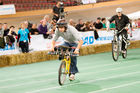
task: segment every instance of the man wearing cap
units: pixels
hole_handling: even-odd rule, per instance
[[[116,30],[120,31],[120,30],[122,30],[122,32],[118,34],[118,37],[119,35],[124,35],[127,41],[127,37],[129,36],[127,35],[127,30],[128,28],[126,26],[130,23],[129,18],[121,12],[123,11],[122,8],[118,8],[116,10],[116,13],[118,14],[111,17],[111,19],[109,20],[109,22],[107,23],[107,30],[111,29],[109,28],[110,23],[112,23],[115,20]],[[125,52],[125,45],[127,44],[124,41],[122,42],[122,52]],[[123,29],[123,30],[122,30]]]
[[[78,32],[73,26],[67,25],[67,23],[65,23],[65,20],[59,20],[58,24],[57,22],[57,27],[55,31],[55,35],[52,41],[52,46],[51,51],[54,51],[54,49],[56,42],[60,36],[61,37],[64,38],[64,44],[62,45],[66,46],[71,47],[76,47],[75,51],[74,52],[75,54],[79,54],[79,50],[81,47],[83,43],[83,41]],[[71,61],[70,72],[71,74],[69,78],[70,80],[74,80],[75,79],[75,75],[78,71],[77,64],[77,58],[75,57],[71,57]]]

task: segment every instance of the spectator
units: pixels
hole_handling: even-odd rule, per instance
[[[92,23],[88,21],[84,24],[83,32],[84,31],[89,31],[93,30],[93,26],[91,25]]]
[[[99,17],[98,17],[96,22],[93,23],[94,27],[97,29],[102,29],[103,25],[101,22],[101,18]]]
[[[32,24],[32,28],[30,30],[30,35],[38,35],[39,33],[39,32],[37,28],[37,24]]]
[[[0,23],[0,48],[5,48],[5,43],[3,35],[4,37],[4,31],[2,27],[2,23]]]
[[[76,24],[73,19],[70,19],[69,21],[69,25],[73,26],[74,28],[76,25]]]
[[[106,18],[102,18],[103,29],[104,29],[108,28],[106,26]]]
[[[113,30],[117,29],[116,28],[115,23],[115,19],[110,25],[110,29]]]
[[[96,21],[96,22],[93,23],[94,29],[94,36],[96,40],[99,38],[98,30],[101,29],[102,29],[103,25],[101,22],[101,18],[99,16]]]
[[[138,23],[137,21],[138,27],[139,29],[140,27],[140,18],[138,18]]]
[[[51,27],[51,23],[49,22],[50,18],[50,16],[49,15],[45,15],[43,20],[41,21],[46,20],[46,24],[48,29],[52,28]]]
[[[78,23],[76,26],[76,29],[79,31],[84,31],[82,30],[86,27],[84,27],[84,24],[81,18],[80,20],[79,18]]]
[[[0,5],[3,5],[3,1],[1,0],[0,1]]]
[[[51,29],[50,27],[49,32],[52,32],[50,33],[54,34],[56,27],[56,22],[57,24],[56,20],[52,20],[51,25]]]
[[[14,26],[10,26],[9,32],[8,35],[10,35],[17,36],[16,32],[15,31],[14,32],[15,28]]]
[[[9,32],[7,36],[8,42],[7,44],[11,46],[12,46],[12,45],[15,41],[15,36],[17,36],[16,32],[14,31],[15,27],[14,26],[10,26],[10,28]]]
[[[4,36],[7,36],[9,32],[8,26],[7,23],[5,23],[3,24],[4,32]]]
[[[2,38],[4,35],[4,31],[2,27],[2,23],[0,23],[0,37]]]
[[[55,32],[56,26],[56,22],[57,24],[56,20],[52,20],[51,22],[51,26],[49,30],[48,30],[50,34],[49,33],[48,39],[51,39],[52,38],[52,34],[56,33]]]
[[[138,26],[137,19],[135,19],[132,23],[132,28],[137,28]]]
[[[49,32],[46,24],[46,20],[43,20],[42,24],[40,24],[38,28],[39,32],[39,34],[43,34],[44,38],[48,38],[49,34],[51,34],[51,32]]]
[[[25,23],[25,27],[29,30],[32,28],[32,24],[28,21],[23,22]]]
[[[29,31],[26,27],[26,25],[24,21],[22,24],[21,22],[21,28],[18,32],[17,47],[18,45],[21,49],[23,54],[24,53],[28,53],[29,51],[30,37]]]

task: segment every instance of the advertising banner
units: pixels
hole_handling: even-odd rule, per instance
[[[82,3],[85,4],[96,3],[96,0],[82,0]]]
[[[14,4],[11,4],[7,5],[0,5],[0,15],[5,15],[12,14],[16,14],[15,5]]]
[[[84,42],[83,45],[84,46],[92,45],[101,44],[111,43],[111,41],[113,38],[113,36],[114,32],[112,31],[106,32],[108,31],[98,31],[99,37],[97,40],[94,38],[94,33],[93,31],[90,31],[86,32],[79,32],[79,34]],[[44,39],[43,35],[32,35],[31,38],[31,45],[29,47],[30,51],[39,51],[48,50],[52,47],[51,46],[52,39]],[[19,47],[16,46],[16,42],[15,42],[12,47],[11,47],[7,45],[6,46],[4,49],[0,49],[0,55],[12,54],[16,54],[21,52],[20,51]],[[133,37],[130,37],[128,34],[129,39],[132,40],[140,40],[140,29],[136,29],[133,31],[132,32]],[[60,37],[57,41],[56,44],[57,45],[59,45],[63,43],[64,41],[64,39]]]

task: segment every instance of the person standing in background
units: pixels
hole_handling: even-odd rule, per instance
[[[107,27],[106,26],[106,18],[102,18],[102,23],[104,31]]]
[[[116,29],[115,20],[111,23],[110,24],[110,28],[111,30],[115,30]]]
[[[21,48],[23,54],[24,53],[28,53],[29,51],[30,37],[29,31],[26,27],[25,23],[23,23],[25,22],[21,23],[21,28],[18,32],[17,45],[18,46]]]
[[[7,36],[9,32],[8,24],[6,23],[4,23],[3,26],[4,32],[4,36]]]
[[[24,21],[25,27],[26,28],[29,30],[32,28],[32,23],[31,23],[28,21]]]
[[[41,21],[46,20],[46,23],[48,30],[52,28],[51,27],[50,16],[49,15],[45,15],[43,20]]]
[[[7,36],[8,42],[7,44],[10,46],[12,46],[15,41],[15,36],[17,36],[16,32],[14,31],[15,27],[14,26],[10,26],[9,32]]]
[[[0,23],[0,37],[3,37],[4,35],[4,31],[2,27],[2,23]]]
[[[93,23],[94,29],[94,34],[96,41],[99,37],[98,30],[102,29],[103,28],[103,24],[101,22],[101,18],[99,16],[96,21],[96,22]]]
[[[76,26],[76,22],[72,19],[69,20],[69,25],[73,26],[74,28]]]
[[[137,19],[135,19],[132,23],[132,28],[137,28],[138,26]]]
[[[101,22],[101,18],[99,16],[96,21],[96,22],[93,23],[94,27],[98,30],[103,28],[103,24]]]
[[[0,48],[5,48],[5,44],[4,37],[4,31],[2,27],[2,23],[0,23]]]
[[[39,32],[37,28],[37,24],[34,23],[32,26],[32,28],[30,30],[30,35],[38,35],[39,33]]]
[[[76,29],[81,32],[82,32],[84,28],[85,28],[84,23],[82,19],[79,19],[78,22],[77,26],[76,24]]]
[[[44,38],[48,38],[49,34],[51,34],[51,32],[49,32],[46,24],[46,20],[43,20],[41,24],[40,24],[38,28],[39,32],[39,34],[43,34]]]
[[[10,35],[17,36],[16,32],[15,31],[14,32],[15,28],[14,26],[10,26],[8,35]]]
[[[138,18],[137,25],[138,23],[138,28],[140,28],[140,18]]]

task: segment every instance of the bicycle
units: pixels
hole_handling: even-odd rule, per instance
[[[122,32],[124,29],[123,27],[123,29],[119,31],[115,30],[114,31],[114,37],[112,41],[112,56],[114,61],[117,61],[119,57],[119,55],[123,55],[121,56],[125,59],[127,56],[127,54],[128,42],[124,35],[119,35],[118,37],[118,34]],[[126,43],[125,50],[126,51],[122,52],[122,42],[124,41]]]
[[[66,77],[70,75],[71,74],[70,71],[71,60],[71,56],[80,56],[78,54],[74,54],[75,47],[70,47],[62,46],[58,46],[60,47],[55,47],[54,51],[55,50],[54,52],[49,52],[49,54],[54,55],[59,55],[59,60],[61,60],[61,62],[58,72],[58,79],[59,85],[63,85],[66,79]]]

